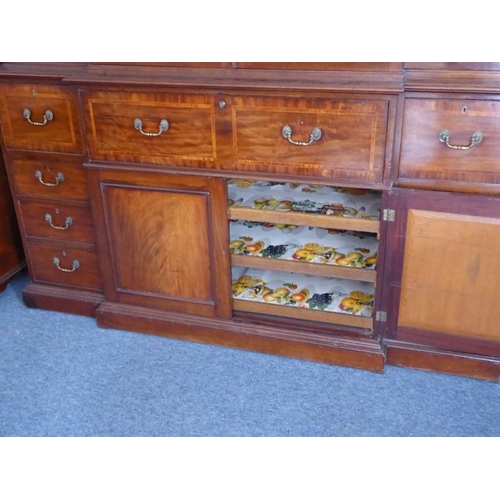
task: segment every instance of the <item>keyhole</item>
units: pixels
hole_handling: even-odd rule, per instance
[[[62,251],[62,255],[65,256],[67,255],[66,251]]]
[[[462,108],[462,113],[465,113],[463,114],[467,113],[468,108],[466,108],[468,107],[464,105]]]
[[[35,89],[32,89],[32,95],[35,96],[37,95],[37,93]]]
[[[59,209],[56,208],[55,211],[56,214],[59,214]]]

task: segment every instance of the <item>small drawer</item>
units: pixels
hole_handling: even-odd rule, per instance
[[[37,197],[76,200],[84,201],[88,199],[86,173],[81,163],[59,162],[54,161],[47,157],[46,159],[34,160],[10,160],[9,165],[10,175],[14,182],[17,195],[24,196],[33,196]]]
[[[2,84],[0,88],[0,118],[6,149],[71,153],[82,153],[82,137],[78,114],[78,106],[76,94],[73,90],[60,86],[16,84]]]
[[[66,285],[98,290],[102,290],[102,286],[101,281],[97,255],[93,249],[85,248],[76,248],[70,247],[63,243],[41,242],[29,241],[28,245],[32,276],[35,282],[49,283]]]
[[[93,224],[89,205],[84,203],[76,204],[46,201],[34,201],[18,200],[21,210],[22,219],[26,235],[30,236],[47,238],[84,243],[95,243],[95,237]]]
[[[343,180],[367,184],[383,182],[389,107],[389,100],[353,100],[228,97],[226,108],[219,114],[231,120],[232,136],[232,156],[224,168],[281,174],[300,175]]]
[[[400,179],[412,179],[416,185],[432,182],[433,186],[447,188],[454,184],[459,186],[473,183],[500,184],[500,101],[487,100],[407,98],[405,102],[404,111],[403,130],[399,174]],[[481,138],[480,142],[473,143]]]
[[[205,162],[213,164],[216,160],[215,124],[212,99],[208,96],[161,93],[85,91],[82,95],[89,142],[90,157],[97,160],[142,162],[160,164],[201,164]]]

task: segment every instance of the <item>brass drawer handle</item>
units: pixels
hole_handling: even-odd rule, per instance
[[[31,124],[35,126],[43,126],[54,119],[54,115],[52,111],[49,109],[46,110],[44,116],[43,115],[44,121],[42,122],[37,122],[31,121],[31,111],[28,107],[23,110],[23,115],[26,120]]]
[[[451,149],[464,150],[470,149],[481,142],[483,138],[483,134],[479,131],[475,132],[471,137],[470,144],[465,146],[463,145],[452,145],[449,143],[450,139],[450,134],[448,130],[444,129],[439,134],[439,140]]]
[[[299,146],[307,146],[320,139],[322,135],[322,132],[320,128],[316,127],[313,129],[310,135],[309,142],[297,141],[291,140],[292,132],[292,127],[288,125],[284,125],[282,129],[282,133],[283,137],[287,139],[290,143]]]
[[[44,181],[42,172],[38,169],[35,173],[35,177],[39,180],[40,183],[46,186],[52,187],[57,186],[60,182],[64,182],[65,178],[63,173],[60,172],[56,175],[55,179],[55,183],[47,182]]]
[[[60,262],[59,258],[55,257],[53,259],[54,266],[55,265],[59,271],[70,273],[73,272],[79,268],[80,264],[78,260],[74,260],[72,265],[72,269],[68,269],[60,267]]]
[[[52,216],[48,213],[46,214],[45,215],[45,221],[47,221],[52,228],[58,230],[66,230],[73,224],[73,220],[71,216],[66,217],[65,222],[65,226],[57,226],[52,223]]]
[[[149,132],[145,132],[142,130],[143,126],[142,120],[138,118],[137,117],[134,121],[134,128],[139,131],[143,135],[152,137],[159,136],[165,131],[169,130],[169,123],[166,119],[162,119],[160,122],[159,127],[159,131],[156,133]]]

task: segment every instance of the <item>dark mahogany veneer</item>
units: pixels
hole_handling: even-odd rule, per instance
[[[496,266],[500,234],[500,63],[281,63],[217,62],[209,63],[0,63],[0,120],[5,168],[0,169],[1,208],[0,229],[0,288],[23,264],[23,248],[31,280],[22,295],[27,306],[96,317],[97,325],[383,372],[386,363],[498,381],[500,376],[500,309],[496,304],[496,284],[500,282],[500,266]],[[347,266],[324,274],[374,284],[373,313],[366,316],[238,300],[232,296],[232,260],[272,271],[272,259],[230,255],[230,218],[273,224],[328,227],[330,231],[360,228],[378,237],[377,268],[362,272]],[[333,186],[356,197],[365,189],[380,201],[380,222],[243,208],[227,197],[230,180],[283,182],[309,185],[312,198],[316,186]],[[275,267],[287,272],[322,275],[321,265],[280,261]],[[277,296],[262,283],[254,283],[254,293],[273,301]],[[365,311],[359,290],[345,302]]]

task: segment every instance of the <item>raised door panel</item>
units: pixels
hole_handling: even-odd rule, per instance
[[[446,333],[500,341],[500,308],[495,307],[492,296],[500,281],[500,269],[498,265],[500,242],[500,219],[434,212],[425,210],[411,210],[408,214],[407,233],[401,288],[401,300],[398,324],[404,327],[438,331]]]
[[[108,187],[105,194],[109,235],[112,242],[114,259],[118,263],[115,274],[118,290],[148,292],[160,295],[194,299],[205,302],[211,300],[210,277],[206,271],[206,254],[209,244],[206,193],[169,193],[153,190],[140,190],[121,187]]]
[[[224,181],[220,179],[209,179],[158,174],[133,174],[114,171],[99,171],[100,193],[99,210],[101,214],[105,240],[100,244],[106,248],[104,269],[106,298],[113,301],[206,316],[227,317],[231,316],[229,266],[227,252],[227,201]]]
[[[500,204],[499,199],[447,193],[429,193],[402,190],[396,193],[396,221],[389,230],[388,269],[385,274],[389,278],[386,297],[390,308],[389,335],[399,340],[455,351],[484,355],[500,356],[500,309],[496,305],[495,295],[500,281],[500,269],[498,265],[498,250],[500,246]]]

